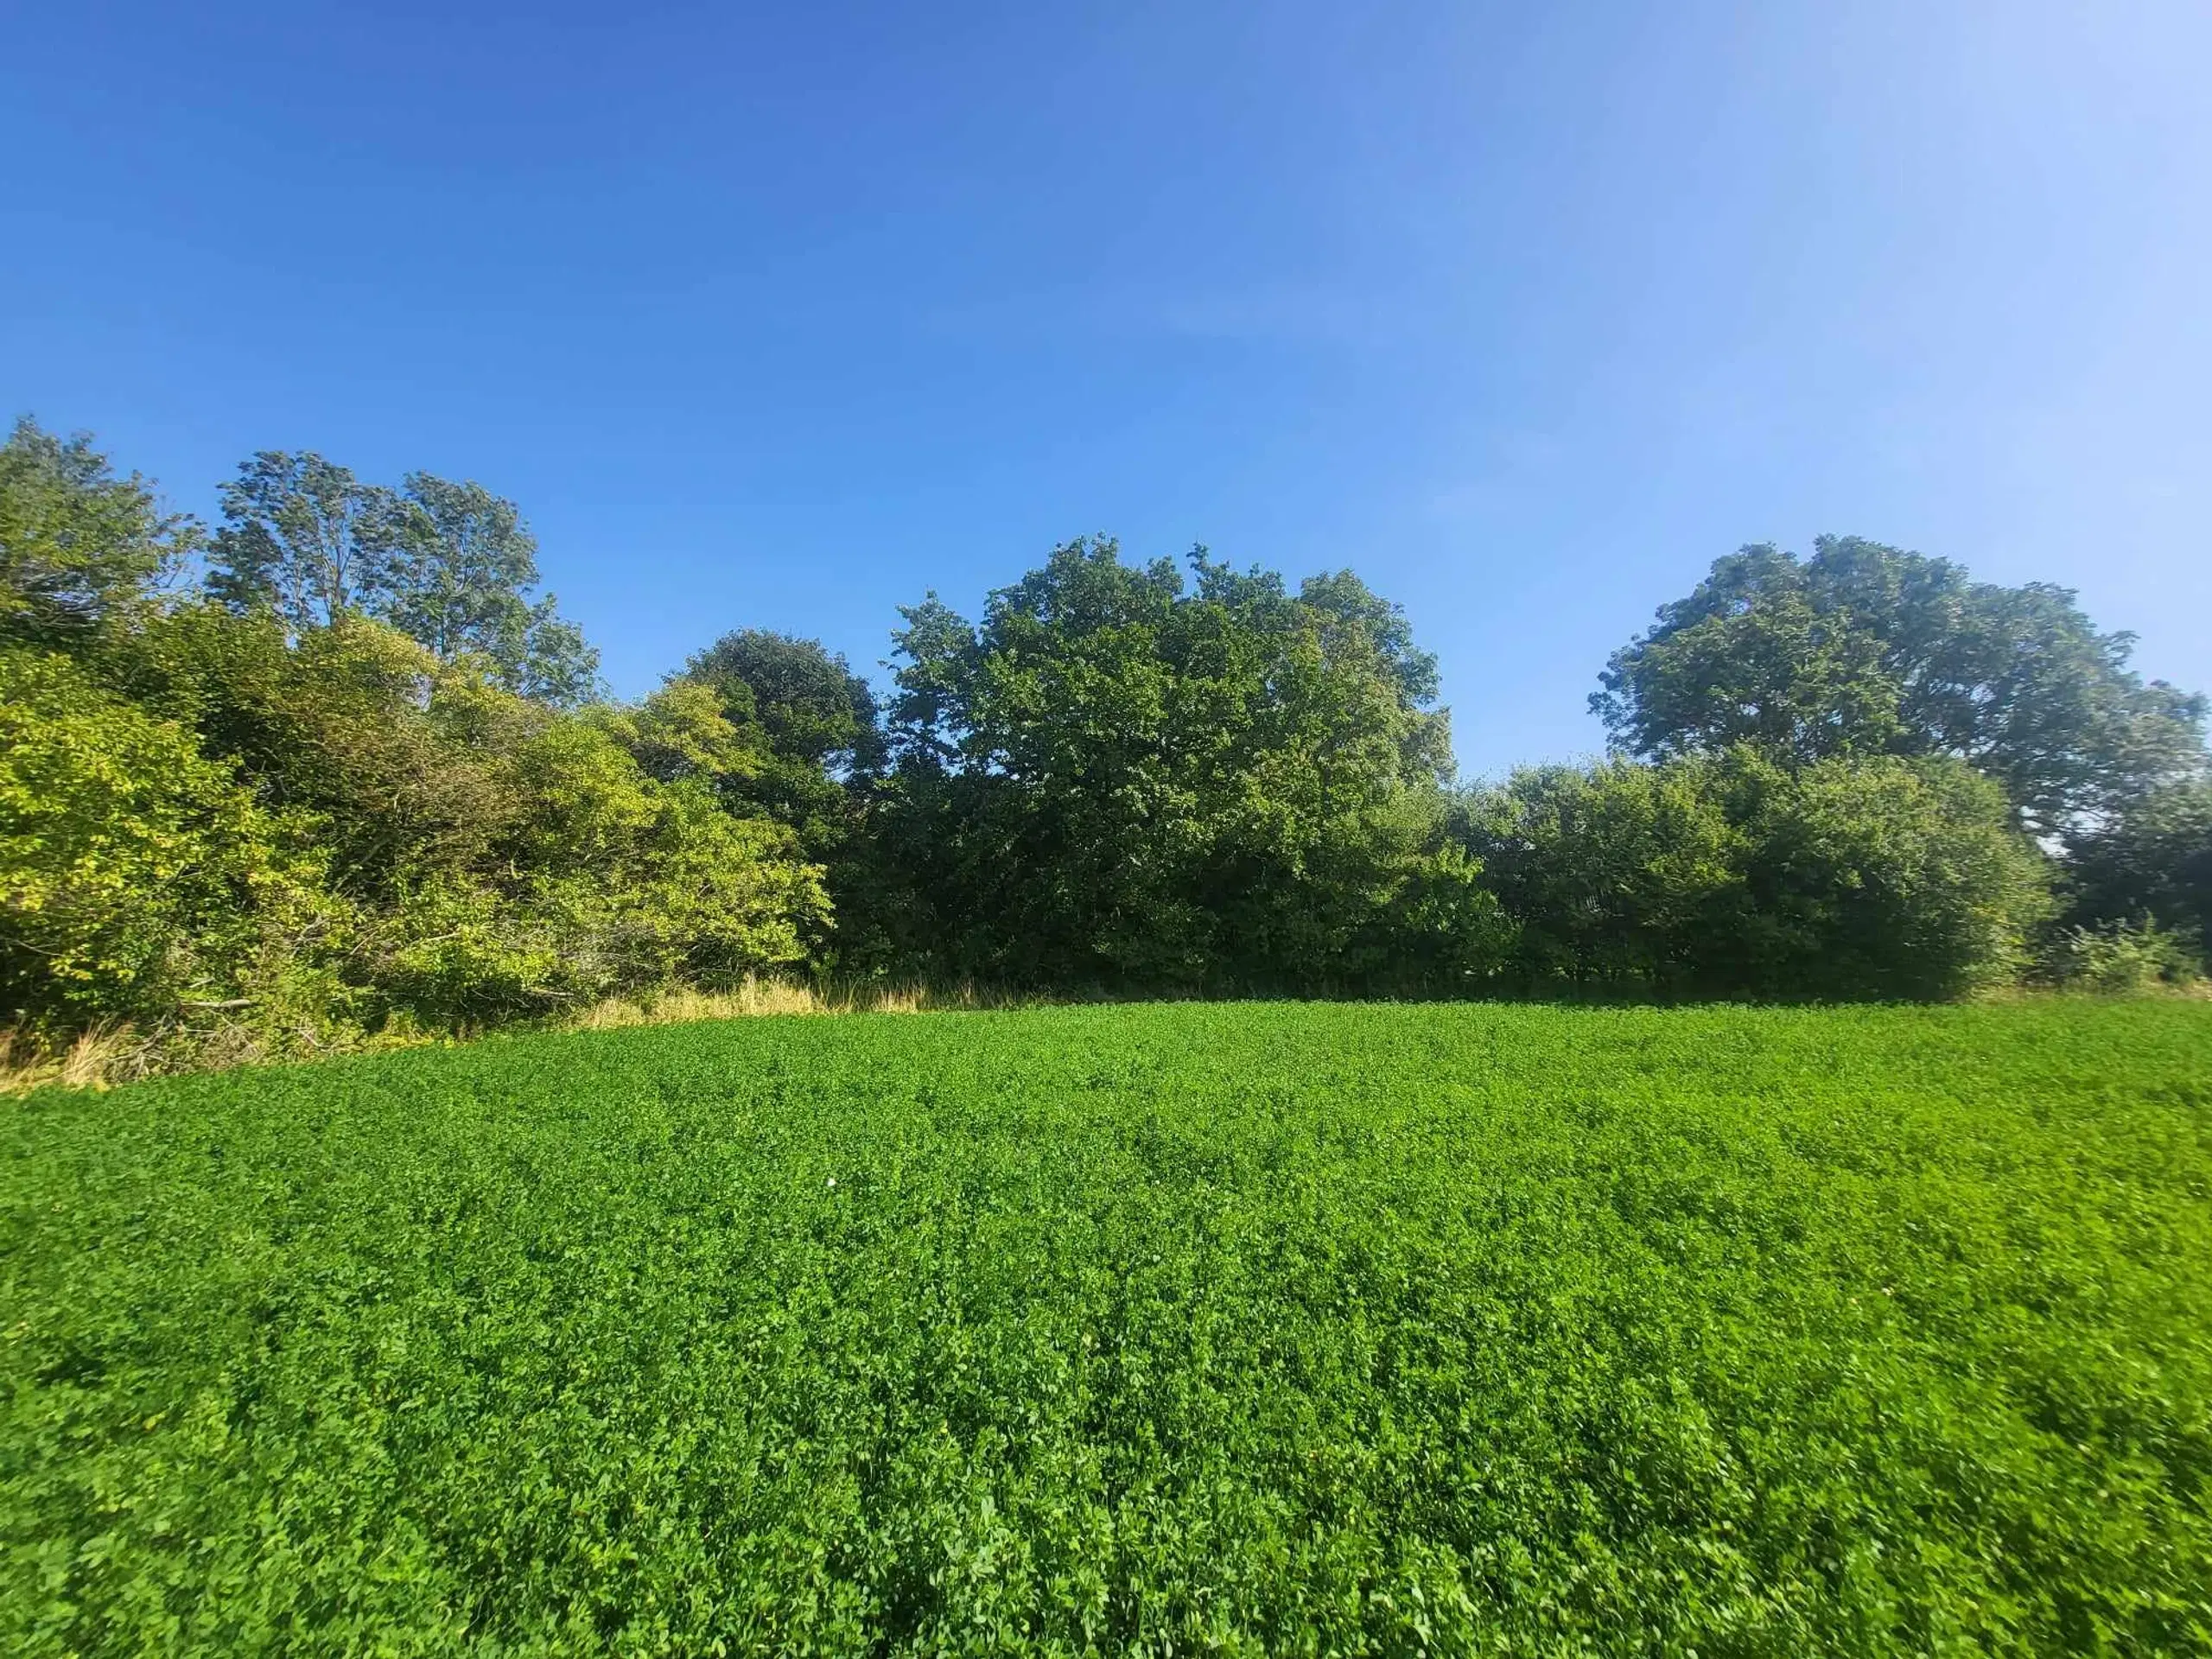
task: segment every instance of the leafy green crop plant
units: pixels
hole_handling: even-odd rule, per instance
[[[1827,1010],[1195,1005],[717,1024],[549,1036],[27,1098],[0,1128],[0,1645],[15,1653],[2177,1654],[2212,1652],[2212,1008],[2180,1000]]]

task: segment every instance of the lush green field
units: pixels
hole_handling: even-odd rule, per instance
[[[0,1106],[0,1647],[10,1652],[713,1653],[932,1649],[1790,1653],[2212,1649],[2212,1007],[2027,1004],[1925,1010],[1668,1012],[1264,1005],[776,1020],[514,1040]]]

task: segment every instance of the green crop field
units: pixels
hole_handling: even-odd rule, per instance
[[[1928,1009],[1579,1011],[1534,1007],[1226,1005],[754,1020],[505,1041],[0,1103],[0,1649],[11,1653],[1441,1652],[2212,1652],[2212,1006],[2050,1002]]]

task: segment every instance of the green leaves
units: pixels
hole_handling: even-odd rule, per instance
[[[1021,582],[993,595],[982,622],[972,626],[933,600],[906,613],[890,741],[899,765],[879,814],[880,832],[912,893],[907,928],[926,938],[943,969],[1017,981],[1134,987],[1296,986],[1418,982],[1436,966],[1418,947],[1392,963],[1382,946],[1440,848],[1449,757],[1431,659],[1413,649],[1402,615],[1345,572],[1312,581],[1294,598],[1273,573],[1237,573],[1195,552],[1193,593],[1169,561],[1133,567],[1104,539],[1070,543]]]
[[[534,1018],[583,998],[798,963],[817,974],[1090,994],[1468,995],[1495,988],[1825,997],[1947,997],[2015,976],[2047,908],[2045,849],[2063,853],[2076,950],[2134,960],[2146,925],[2177,965],[2208,931],[2199,817],[2204,702],[2129,673],[2127,636],[2098,634],[2063,589],[1973,584],[1956,566],[1852,538],[1821,538],[1808,561],[1763,546],[1732,555],[1610,662],[1594,705],[1642,765],[1540,770],[1493,791],[1457,789],[1437,670],[1401,610],[1344,569],[1300,582],[1210,556],[1129,563],[1108,537],[1070,542],[967,620],[932,596],[903,612],[891,703],[818,643],[749,627],[724,633],[640,704],[598,704],[597,654],[537,586],[536,543],[514,502],[418,471],[388,488],[313,453],[260,452],[228,482],[201,597],[156,601],[155,587],[199,538],[79,438],[61,441],[25,422],[0,451],[0,636],[70,656],[84,679],[38,695],[86,722],[81,777],[32,733],[3,762],[53,779],[16,788],[14,880],[67,863],[116,916],[157,882],[185,893],[223,863],[212,831],[173,869],[139,845],[147,804],[232,777],[257,826],[241,846],[283,848],[284,924],[232,928],[149,901],[131,951],[62,999],[41,962],[65,960],[0,914],[1,996],[48,1032],[66,1001],[82,1023],[249,1003],[271,1010],[250,1052],[357,1040],[373,1029]],[[159,773],[93,786],[91,772],[145,764]]]
[[[295,633],[329,626],[381,592],[391,550],[385,537],[385,503],[383,493],[361,484],[351,471],[317,454],[263,451],[240,465],[238,477],[219,486],[226,519],[211,548],[207,586],[211,595],[236,611],[270,608]]]
[[[1616,760],[1592,768],[1552,767],[1518,773],[1474,806],[1466,834],[1516,931],[1511,946],[1511,976],[1533,990],[1573,987],[1605,993],[1936,1000],[2012,981],[2025,961],[2029,938],[2050,912],[2049,861],[2018,832],[1998,787],[1949,758],[1838,757],[1786,769],[1749,748],[1647,766]]]
[[[2175,784],[2131,801],[2069,849],[2070,909],[2075,923],[2138,925],[2149,922],[2176,931],[2200,961],[2212,946],[2212,776]]]
[[[746,1021],[482,1045],[28,1100],[0,1122],[0,1641],[11,1653],[2202,1653],[2211,1625],[2211,1167],[2202,1128],[2212,1033],[2201,1005],[2044,1002],[1941,1009],[1654,1010],[1223,1005]]]
[[[295,635],[331,626],[354,612],[379,619],[426,646],[442,664],[480,658],[509,690],[557,707],[580,704],[596,693],[598,657],[575,626],[560,618],[552,595],[533,602],[527,597],[538,581],[535,543],[514,505],[474,482],[454,483],[422,472],[408,474],[399,491],[361,483],[351,471],[313,453],[260,452],[220,489],[227,523],[214,537],[207,580],[209,594],[234,611],[272,610]]]
[[[82,646],[88,631],[111,614],[144,602],[163,579],[173,575],[200,544],[200,526],[188,516],[162,512],[149,485],[136,474],[119,480],[86,434],[61,439],[23,417],[0,448],[0,632],[57,647]]]
[[[1624,749],[1649,758],[1720,753],[1740,744],[1795,764],[1847,755],[1953,755],[1996,779],[2033,831],[2069,835],[2150,789],[2203,766],[2205,702],[2126,671],[2132,636],[2098,633],[2067,590],[2038,582],[2012,589],[1972,582],[1959,566],[1851,537],[1821,537],[1809,560],[1758,545],[1719,560],[1693,595],[1662,607],[1655,627],[1613,655],[1591,703]]]
[[[264,1054],[350,1044],[389,1026],[445,1029],[520,1018],[679,982],[718,988],[802,957],[829,919],[821,875],[786,826],[725,804],[716,785],[753,762],[703,688],[675,687],[640,709],[563,714],[504,690],[468,655],[448,665],[397,632],[351,613],[289,642],[276,617],[190,603],[105,640],[92,665],[16,649],[0,658],[0,998],[45,1037],[126,1018],[181,1060],[197,1052],[202,1026],[230,1026]]]
[[[251,977],[269,922],[282,917],[318,872],[283,855],[280,826],[260,810],[228,768],[203,758],[189,733],[101,690],[67,658],[12,647],[0,650],[0,988],[34,1028],[70,1030],[102,1017],[175,1014],[181,1000],[232,1001]]]
[[[366,608],[428,646],[443,663],[473,653],[492,663],[503,684],[520,694],[558,707],[587,702],[596,691],[598,657],[575,626],[560,618],[552,594],[531,603],[526,594],[538,583],[535,540],[522,523],[517,505],[474,482],[455,483],[416,471],[407,475],[397,495],[379,495],[375,535],[383,551],[378,585]]]

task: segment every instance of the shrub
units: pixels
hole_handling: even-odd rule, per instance
[[[2025,958],[2027,933],[2049,912],[2047,861],[2017,831],[1997,787],[1948,759],[1837,759],[1791,770],[1743,750],[1649,766],[1617,760],[1588,768],[1554,767],[1523,772],[1475,803],[1469,836],[1518,933],[1510,969],[1522,983],[1705,995],[1844,998],[1947,997],[2013,978]]]
[[[103,675],[125,694],[196,732],[205,753],[230,764],[266,808],[317,815],[334,882],[351,898],[381,906],[427,872],[480,868],[515,820],[518,804],[499,763],[554,715],[489,683],[477,664],[440,664],[425,648],[386,626],[356,616],[289,640],[283,626],[269,612],[235,616],[207,604],[179,607],[107,645],[99,663]]]
[[[245,1007],[285,974],[288,957],[330,919],[315,885],[315,865],[292,846],[291,827],[263,810],[228,767],[201,755],[189,731],[103,691],[67,658],[16,648],[0,652],[0,986],[17,1020],[37,1028],[71,1029],[104,1018],[172,1020],[223,1006]]]
[[[2154,922],[2112,921],[2098,925],[2072,925],[2057,931],[2046,951],[2044,966],[2048,978],[2063,988],[2108,995],[2137,995],[2194,987],[2202,980],[2202,951],[2195,940],[2164,931]]]
[[[716,988],[802,958],[829,923],[820,869],[799,858],[794,831],[717,792],[748,760],[704,690],[679,686],[637,709],[552,710],[500,688],[489,664],[466,658],[442,664],[393,630],[353,616],[289,641],[276,619],[188,604],[96,640],[82,662],[18,647],[8,651],[0,692],[0,881],[5,881],[4,981],[19,1020],[53,1033],[127,1019],[174,1039],[222,1018],[252,1027],[255,1052],[349,1042],[381,1026],[446,1028],[530,1017],[677,982]]]
[[[1829,760],[1786,776],[1759,766],[1743,768],[1757,804],[1746,816],[1745,893],[1730,938],[1743,957],[1739,984],[1758,994],[1892,999],[1939,999],[2013,982],[2027,962],[2029,934],[2050,913],[2049,861],[2017,830],[2001,789],[1957,760],[1932,758]],[[1719,944],[1715,955],[1725,963],[1730,945]]]
[[[2069,887],[2068,919],[2074,926],[2107,935],[2125,927],[2157,929],[2167,949],[2187,953],[2199,968],[2205,964],[2204,949],[2212,944],[2212,778],[2201,778],[2150,792],[2131,803],[2072,848],[2069,861]]]
[[[1517,772],[1502,788],[1475,798],[1468,823],[1471,848],[1517,931],[1510,971],[1526,986],[1683,990],[1697,988],[1706,976],[1713,935],[1740,904],[1743,832],[1728,820],[1714,763],[1699,760],[1656,767],[1615,760],[1586,768],[1553,766]]]

